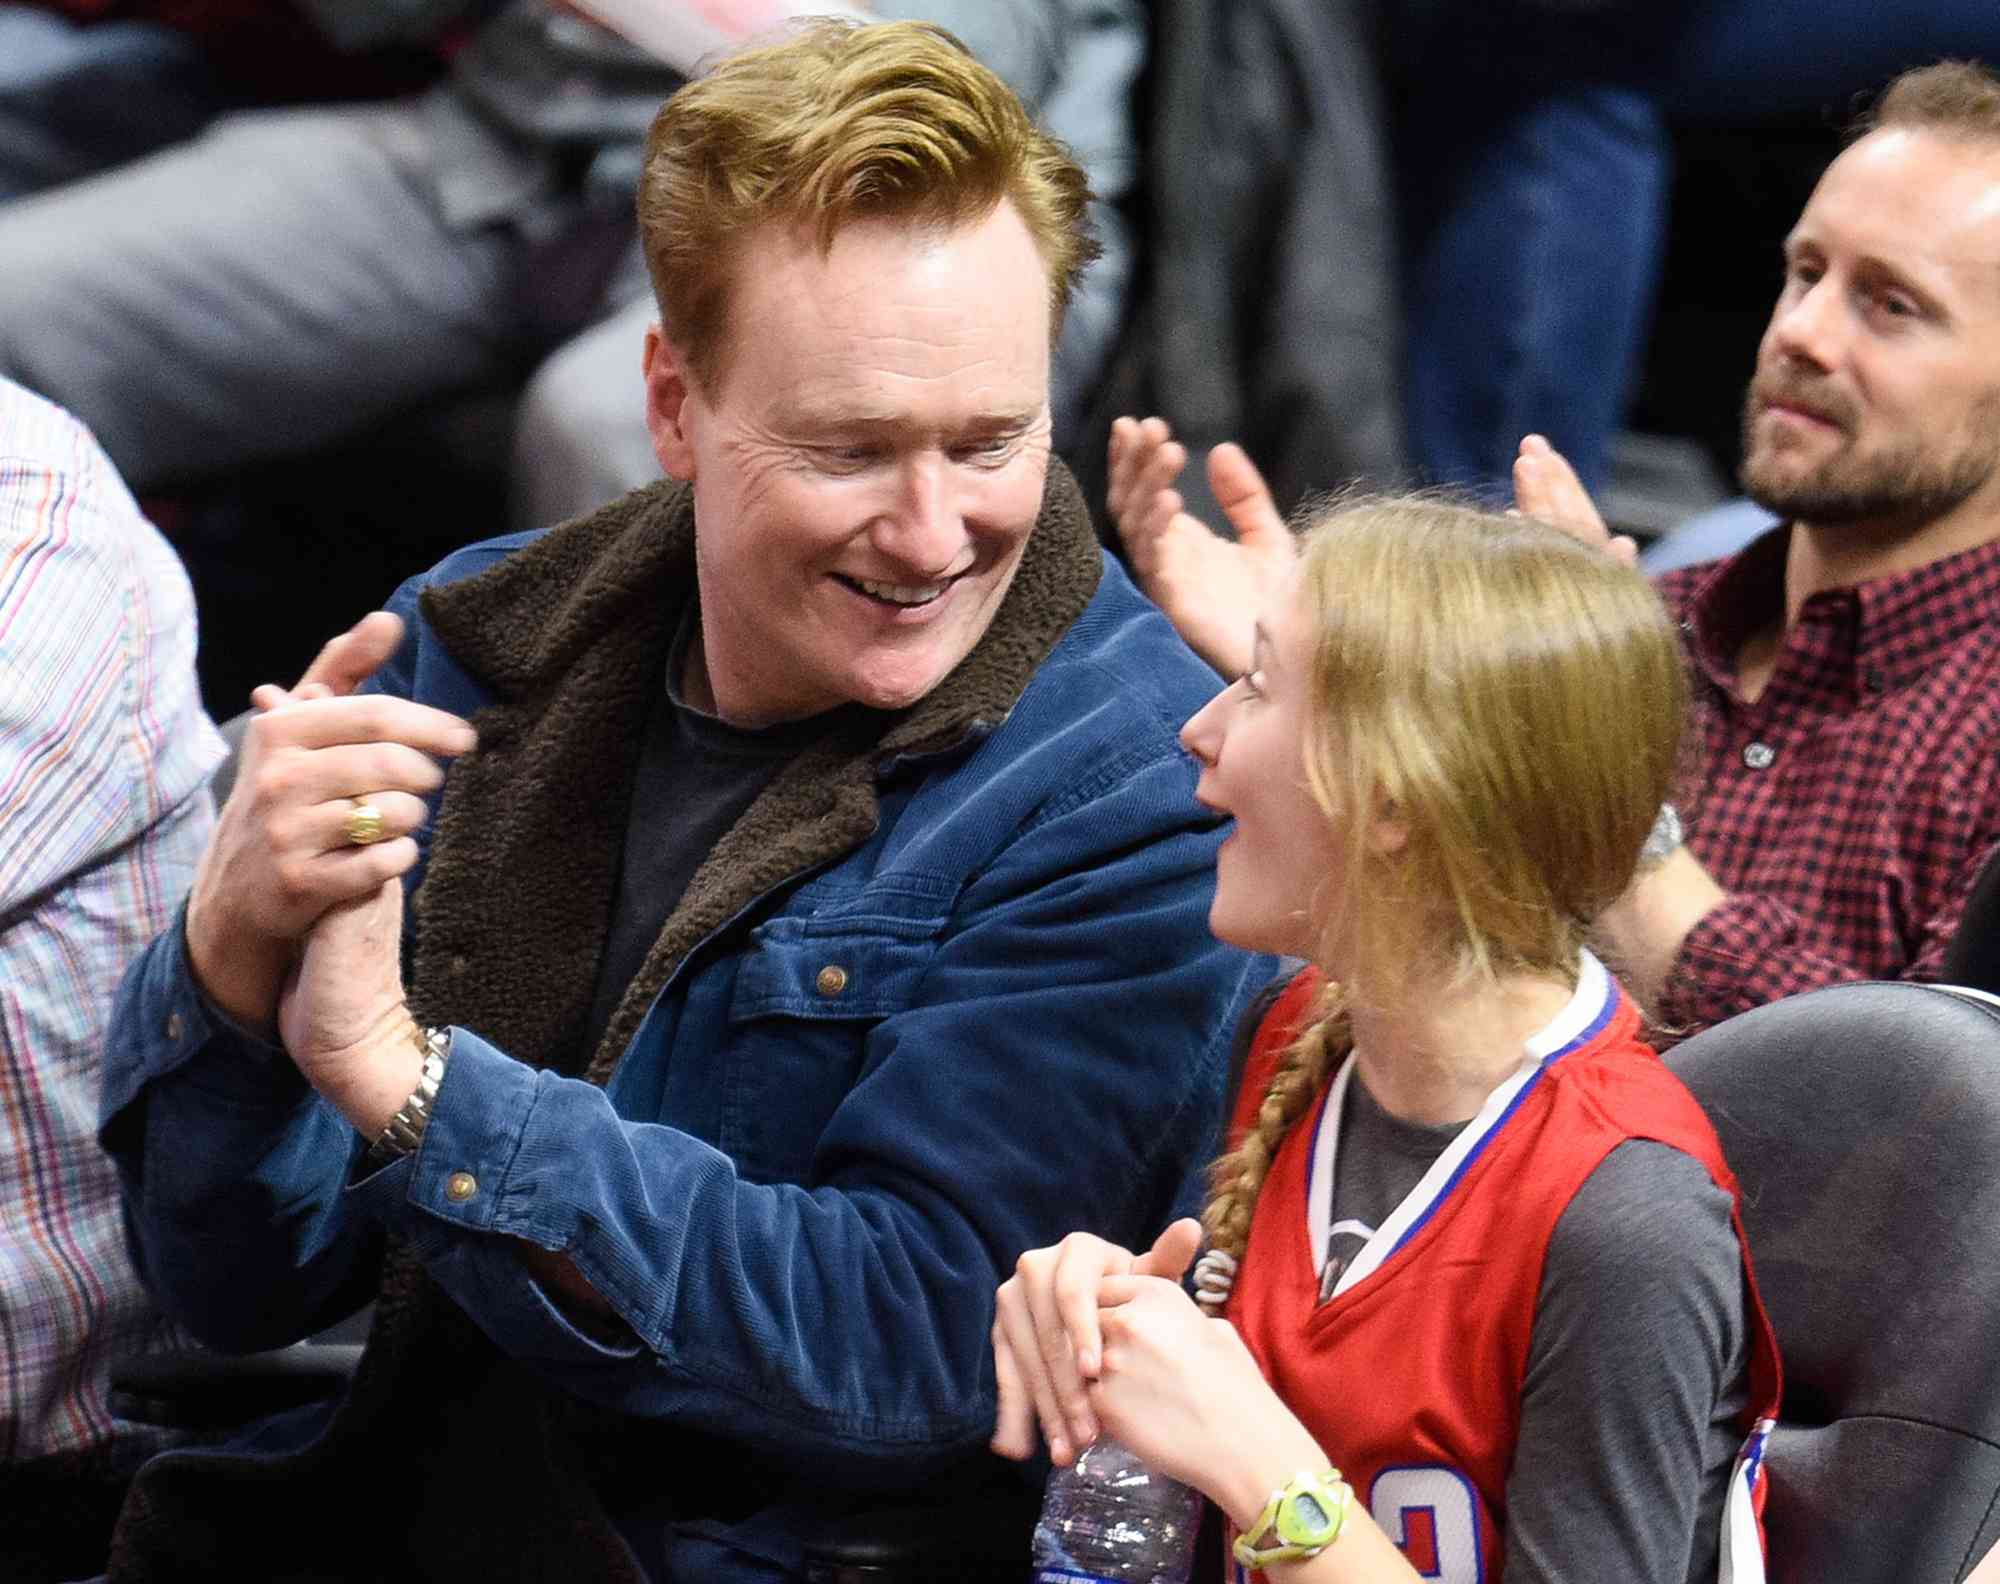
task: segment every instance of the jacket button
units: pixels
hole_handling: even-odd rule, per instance
[[[165,1036],[168,1041],[176,1043],[180,1040],[183,1030],[183,1022],[181,1016],[176,1012],[169,1015],[165,1025]]]
[[[462,955],[454,955],[449,959],[448,971],[454,977],[463,975],[467,970],[468,966],[467,959]]]
[[[478,1186],[476,1179],[472,1174],[464,1171],[455,1171],[449,1175],[445,1187],[446,1197],[456,1203],[463,1203],[469,1200],[476,1194]]]
[[[816,988],[819,994],[825,997],[832,997],[841,994],[847,986],[849,979],[848,971],[836,964],[830,964],[820,970],[816,979]]]
[[[1776,754],[1773,748],[1763,742],[1752,742],[1745,747],[1742,754],[1744,764],[1749,768],[1755,770],[1763,770],[1768,768],[1775,762]]]

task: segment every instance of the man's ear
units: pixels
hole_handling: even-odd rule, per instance
[[[646,421],[657,459],[666,475],[688,483],[695,475],[694,450],[686,425],[691,386],[684,362],[655,321],[645,333],[643,370],[646,393]]]

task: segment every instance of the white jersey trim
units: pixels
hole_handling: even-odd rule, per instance
[[[1765,1584],[1765,1561],[1763,1540],[1756,1510],[1756,1496],[1764,1476],[1764,1458],[1768,1439],[1776,1423],[1768,1418],[1757,1420],[1737,1459],[1728,1488],[1721,1538],[1717,1584]]]
[[[1566,1005],[1548,1024],[1524,1042],[1524,1058],[1514,1072],[1490,1093],[1477,1115],[1469,1121],[1348,1265],[1329,1297],[1336,1298],[1373,1273],[1428,1221],[1551,1063],[1598,1035],[1619,1003],[1619,990],[1602,964],[1587,950],[1580,955],[1577,987]],[[1351,1053],[1335,1076],[1314,1134],[1306,1197],[1307,1231],[1315,1271],[1323,1276],[1331,1229],[1331,1206],[1340,1122],[1355,1063]]]

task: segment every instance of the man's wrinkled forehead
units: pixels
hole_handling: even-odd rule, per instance
[[[1039,257],[1012,207],[1003,204],[972,223],[953,226],[925,216],[855,216],[825,240],[807,223],[782,218],[750,229],[733,245],[724,273],[727,308],[713,396],[742,362],[753,361],[768,370],[772,342],[785,369],[784,398],[796,406],[833,403],[846,415],[866,418],[867,392],[850,387],[847,360],[865,347],[867,363],[889,370],[907,362],[911,373],[932,363],[942,347],[963,349],[968,401],[997,379],[1006,389],[1002,398],[974,402],[983,408],[1046,406],[1052,337]],[[968,267],[966,241],[997,228],[1015,235],[1003,281]],[[894,417],[901,408],[883,396],[882,418]],[[873,267],[855,268],[854,259],[873,260]],[[1035,388],[1023,397],[1024,379]]]

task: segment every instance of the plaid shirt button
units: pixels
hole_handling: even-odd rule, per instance
[[[1753,742],[1745,747],[1742,754],[1744,765],[1754,770],[1762,770],[1768,768],[1774,763],[1776,756],[1775,750],[1768,745],[1761,742]]]

